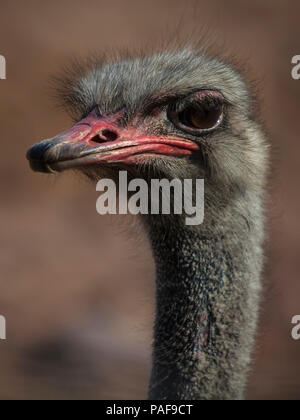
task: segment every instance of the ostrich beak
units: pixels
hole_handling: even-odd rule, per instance
[[[80,168],[85,166],[106,163],[121,163],[134,164],[150,155],[160,155],[183,156],[188,155],[199,148],[196,144],[190,141],[177,137],[161,137],[145,134],[139,129],[133,127],[124,129],[119,127],[118,122],[122,116],[122,111],[107,117],[101,117],[95,108],[88,116],[76,124],[68,130],[50,139],[45,140],[31,147],[27,153],[27,157],[33,170],[41,172],[59,172],[68,169]]]

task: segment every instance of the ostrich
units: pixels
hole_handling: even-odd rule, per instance
[[[84,72],[81,67],[76,75],[66,76],[61,83],[60,94],[76,122],[70,130],[32,146],[26,155],[34,171],[55,173],[70,169],[79,170],[95,181],[108,174],[115,180],[120,170],[127,170],[131,178],[139,177],[150,183],[151,179],[205,179],[205,219],[200,226],[187,226],[182,215],[173,214],[145,215],[141,217],[152,248],[156,269],[156,308],[149,399],[172,400],[203,399],[243,399],[256,330],[261,290],[261,273],[263,262],[264,219],[263,204],[268,152],[263,133],[254,116],[254,102],[242,77],[233,67],[218,57],[210,57],[193,48],[155,53],[145,56],[120,58],[107,62],[92,62]]]

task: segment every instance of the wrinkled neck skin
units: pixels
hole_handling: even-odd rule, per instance
[[[156,310],[153,351],[153,364],[149,390],[149,399],[169,400],[243,399],[252,348],[256,328],[260,289],[262,227],[258,221],[262,219],[260,210],[252,210],[249,204],[247,217],[238,215],[232,226],[216,234],[204,232],[202,228],[191,229],[183,225],[182,221],[167,223],[162,218],[154,217],[147,220],[147,228],[153,251],[156,267]],[[238,234],[234,229],[238,226]]]

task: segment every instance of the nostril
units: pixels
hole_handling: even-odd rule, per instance
[[[117,133],[113,131],[108,129],[104,129],[101,133],[102,136],[100,137],[104,137],[106,141],[114,141],[118,138],[118,134]]]
[[[103,143],[105,140],[106,139],[102,139],[99,135],[97,135],[91,139],[93,140],[91,141],[98,143]]]
[[[113,141],[117,140],[118,136],[117,132],[114,131],[109,129],[104,129],[100,131],[99,131],[97,135],[94,137],[92,139],[93,142],[100,143],[106,142]]]

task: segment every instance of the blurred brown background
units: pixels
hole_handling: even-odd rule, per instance
[[[117,47],[131,48],[146,45],[149,41],[170,38],[178,32],[183,38],[204,27],[207,34],[221,40],[251,66],[251,76],[261,79],[260,94],[263,101],[262,116],[266,123],[275,157],[268,209],[270,231],[265,274],[265,298],[263,303],[259,336],[248,392],[248,398],[300,399],[300,342],[291,339],[291,317],[300,313],[300,263],[299,178],[300,155],[299,132],[300,82],[291,79],[291,57],[300,53],[300,5],[294,0],[203,1],[167,0],[140,1],[136,0],[87,0],[17,1],[1,2],[0,31],[0,53],[7,59],[7,81],[0,80],[0,136],[1,140],[0,167],[1,196],[0,313],[6,316],[8,341],[0,341],[0,399],[96,398],[131,399],[145,398],[150,367],[151,333],[153,318],[154,271],[150,248],[133,218],[100,217],[95,212],[96,192],[94,187],[70,174],[55,177],[31,173],[25,158],[26,149],[39,139],[50,137],[66,128],[71,123],[65,113],[56,109],[47,89],[49,77],[59,71],[72,55],[86,56],[88,52]]]

